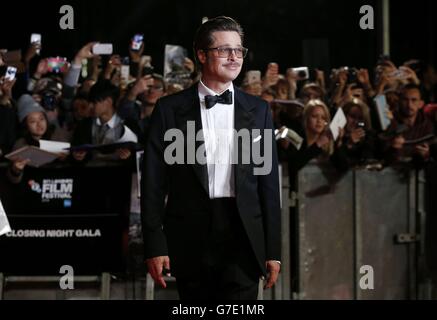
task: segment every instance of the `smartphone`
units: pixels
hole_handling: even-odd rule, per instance
[[[33,33],[32,32],[30,42],[31,44],[36,43],[40,46],[41,46],[41,38],[42,38],[41,34]],[[36,51],[36,52],[39,56],[40,52],[40,49],[38,48]]]
[[[5,75],[5,80],[13,81],[15,79],[16,75],[17,69],[16,67],[8,66]]]
[[[144,35],[142,34],[135,34],[133,38],[132,37],[131,45],[131,49],[134,51],[138,51],[140,50],[143,43]]]
[[[251,70],[247,72],[246,75],[247,82],[248,84],[259,83],[261,82],[261,71],[257,70]]]
[[[302,81],[303,80],[308,80],[309,78],[309,68],[307,67],[297,67],[295,68],[291,68],[292,70],[296,75],[298,80]]]
[[[68,67],[68,62],[66,58],[62,57],[51,57],[47,59],[48,72],[61,73],[67,71]]]
[[[113,45],[109,43],[96,43],[92,48],[92,50],[93,54],[98,55],[111,55],[113,52]]]

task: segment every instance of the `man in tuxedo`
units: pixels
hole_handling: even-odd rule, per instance
[[[188,89],[159,100],[152,115],[142,178],[142,230],[144,238],[145,256],[148,270],[154,280],[165,288],[166,284],[162,275],[171,273],[175,276],[180,299],[210,300],[219,299],[257,299],[259,278],[267,275],[265,288],[271,288],[277,279],[280,268],[280,209],[277,152],[274,139],[272,118],[267,103],[234,87],[233,82],[240,72],[247,49],[242,46],[243,33],[239,24],[230,17],[217,17],[206,22],[198,29],[194,42],[194,50],[201,69],[201,80]],[[168,148],[173,142],[163,136],[171,130],[178,130],[183,133],[183,162],[172,162],[168,160]],[[252,159],[243,162],[241,154],[259,143],[272,167],[262,174],[255,174],[260,165]],[[245,143],[235,138],[235,133],[243,130],[260,133]],[[188,159],[202,149],[207,161],[200,161],[198,156],[193,164]],[[194,139],[190,134],[190,125],[194,123],[196,134],[200,131],[202,139]],[[238,161],[228,161],[237,155]]]

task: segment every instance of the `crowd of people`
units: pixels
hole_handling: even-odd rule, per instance
[[[359,165],[377,162],[385,166],[400,162],[407,162],[420,166],[437,159],[437,149],[433,138],[437,119],[437,75],[433,67],[418,60],[410,60],[397,67],[388,57],[381,57],[373,70],[344,67],[333,69],[327,74],[320,70],[308,69],[302,74],[291,67],[281,74],[278,63],[269,63],[264,70],[249,70],[239,86],[246,92],[260,97],[269,102],[275,126],[281,133],[286,128],[302,138],[302,143],[297,144],[283,135],[278,140],[279,159],[288,163],[291,174],[296,173],[311,160],[322,161],[329,160],[340,171]],[[93,54],[92,48],[95,43],[89,43],[79,50],[66,68],[55,70],[50,66],[50,60],[39,54],[39,43],[32,43],[19,62],[17,77],[12,80],[5,78],[6,63],[0,58],[1,77],[0,82],[0,160],[7,161],[4,157],[10,152],[27,145],[39,146],[40,139],[69,142],[72,146],[110,144],[118,141],[128,134],[132,141],[144,146],[154,105],[160,97],[185,89],[198,80],[200,75],[193,61],[186,57],[184,65],[185,71],[191,76],[189,81],[167,83],[162,75],[153,72],[149,59],[144,59],[142,46],[139,50],[129,49],[129,57],[123,58],[118,55],[102,56]],[[56,161],[82,163],[96,159],[131,161],[135,149],[121,148],[110,154],[102,154],[79,149],[60,156]],[[8,174],[11,181],[19,182],[29,160],[18,158],[11,162]],[[347,122],[335,140],[328,126],[339,108],[343,110]],[[391,121],[387,129],[382,125],[381,114],[376,102],[382,96],[387,104],[386,117]],[[129,76],[122,76],[122,67],[129,65]]]

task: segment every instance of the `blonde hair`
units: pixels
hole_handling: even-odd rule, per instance
[[[312,115],[313,110],[317,108],[321,108],[324,111],[326,119],[327,124],[329,124],[331,120],[331,118],[329,110],[327,106],[324,102],[319,99],[311,99],[305,106],[303,112],[303,125],[307,139],[308,142],[309,133],[308,124],[308,123],[311,113]],[[322,148],[325,152],[328,155],[332,155],[332,154],[334,150],[334,146],[333,141],[330,141],[330,143]]]

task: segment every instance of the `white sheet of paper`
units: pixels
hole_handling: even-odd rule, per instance
[[[40,140],[40,149],[50,152],[55,153],[68,153],[68,150],[64,150],[70,148],[70,143],[66,142],[53,141],[45,140]]]
[[[0,199],[0,236],[7,233],[11,231],[11,229],[4,209],[2,203]]]
[[[142,197],[141,196],[141,175],[142,177],[141,163],[140,163],[144,154],[144,151],[137,151],[136,154],[136,162],[137,176],[137,180],[138,186],[137,184],[138,192],[138,198]]]
[[[388,117],[389,107],[387,103],[386,96],[384,95],[377,95],[374,99],[376,106],[378,114],[378,116],[382,130],[384,131],[389,127],[391,123],[391,119]]]
[[[342,108],[338,108],[336,113],[330,125],[330,129],[333,136],[334,141],[336,141],[339,135],[339,131],[340,127],[342,130],[345,126],[347,122],[347,120]]]
[[[138,139],[134,132],[127,127],[128,126],[124,126],[124,133],[122,137],[118,140],[115,142],[133,142],[137,143],[138,141]]]

